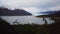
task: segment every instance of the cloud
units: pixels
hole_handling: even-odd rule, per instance
[[[33,7],[25,7],[27,8],[22,8],[25,10],[33,14],[33,13],[37,14],[35,13],[41,11],[40,9]]]
[[[60,0],[0,0],[0,6],[2,6],[6,7],[10,9],[19,8],[21,9],[22,8],[27,11],[33,14],[36,14],[39,10],[39,12],[43,11],[52,10],[60,10],[59,6],[60,8]]]
[[[60,6],[54,6],[56,7],[52,7],[49,9],[47,10],[55,11],[59,11],[60,10]]]

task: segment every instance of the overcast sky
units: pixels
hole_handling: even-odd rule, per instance
[[[60,10],[60,0],[0,0],[0,8],[1,6],[6,7],[10,9],[13,9],[18,8],[23,9],[33,14],[33,15],[37,14],[37,12],[47,11],[52,10],[52,11],[59,10]]]

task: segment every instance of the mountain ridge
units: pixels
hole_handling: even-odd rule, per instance
[[[58,11],[53,11],[41,12],[43,14],[47,14],[45,15],[39,15],[36,17],[60,17],[60,10]]]
[[[0,8],[0,16],[19,16],[28,15],[32,15],[32,14],[24,10],[18,9],[11,10],[7,8]]]

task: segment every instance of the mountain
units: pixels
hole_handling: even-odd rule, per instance
[[[45,14],[55,14],[59,11],[48,11],[44,12],[40,12],[40,13]]]
[[[36,17],[60,17],[60,10],[58,11],[51,11],[43,12],[39,12],[42,14],[46,14],[44,15],[39,15]]]
[[[21,9],[17,9],[11,10],[7,8],[0,8],[0,16],[19,16],[28,15],[32,15],[32,14],[26,11]]]

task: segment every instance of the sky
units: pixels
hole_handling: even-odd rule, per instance
[[[60,10],[60,0],[0,0],[0,7],[6,7],[10,9],[12,9],[12,10],[17,8],[26,10],[28,12],[32,13],[34,15],[40,15],[36,13],[38,13],[38,12],[51,11],[56,11]]]

